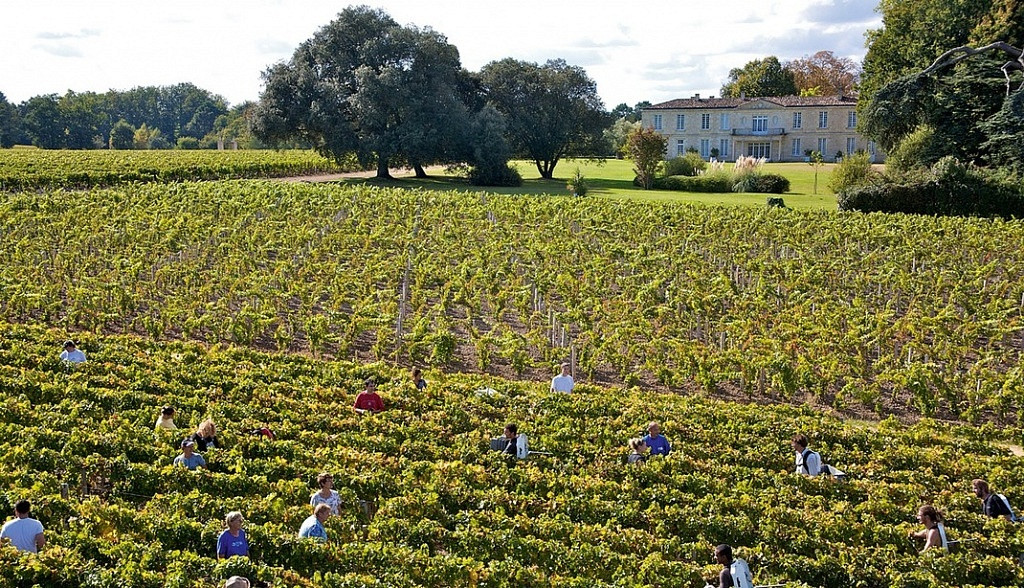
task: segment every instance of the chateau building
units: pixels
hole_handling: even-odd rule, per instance
[[[870,152],[874,161],[881,162],[885,156],[873,143],[857,133],[856,97],[842,95],[813,97],[792,96],[757,98],[701,98],[697,95],[691,98],[673,100],[648,107],[642,111],[642,124],[666,136],[668,140],[666,159],[682,155],[692,146],[707,160],[714,156],[723,161],[734,161],[740,155],[763,157],[771,161],[805,161],[807,151],[821,151],[826,161],[834,161],[838,156],[859,151]]]

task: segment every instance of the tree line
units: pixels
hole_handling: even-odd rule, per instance
[[[28,144],[47,149],[79,149],[112,148],[165,149],[178,146],[187,148],[215,147],[218,141],[238,141],[248,147],[259,146],[249,131],[244,117],[252,107],[252,102],[230,107],[224,98],[189,83],[175,85],[139,87],[125,91],[112,90],[102,93],[69,91],[63,95],[51,94],[34,96],[19,104],[10,103],[0,92],[0,147]]]

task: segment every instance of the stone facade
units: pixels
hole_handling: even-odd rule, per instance
[[[700,98],[698,94],[692,98],[674,100],[651,106],[642,111],[642,124],[659,132],[668,138],[667,158],[674,158],[693,146],[706,159],[710,159],[715,148],[718,160],[733,161],[740,155],[764,157],[771,161],[806,161],[806,151],[821,151],[826,161],[834,161],[839,153],[865,151],[872,154],[874,162],[884,161],[884,154],[871,142],[857,133],[856,97],[842,96],[808,97],[792,96],[760,98]]]

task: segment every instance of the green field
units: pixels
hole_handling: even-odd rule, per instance
[[[984,429],[950,427],[927,420],[908,428],[891,419],[869,429],[804,409],[742,405],[671,394],[606,389],[584,384],[571,395],[553,395],[540,385],[428,370],[428,392],[416,392],[405,371],[382,364],[354,364],[232,348],[83,335],[88,362],[72,368],[56,360],[63,332],[0,324],[0,447],[7,458],[0,465],[0,509],[26,496],[47,530],[50,545],[37,557],[0,547],[0,586],[213,588],[235,573],[272,582],[274,586],[381,587],[425,586],[602,588],[699,587],[718,573],[709,556],[712,545],[730,543],[749,561],[759,584],[784,583],[788,588],[1020,586],[1024,578],[1016,560],[1024,546],[1015,525],[981,516],[979,500],[968,494],[970,479],[982,475],[1019,505],[1024,493],[1024,466]],[[208,470],[193,473],[170,465],[180,436],[153,433],[153,423],[161,405],[176,405],[183,436],[205,418],[215,419],[222,447],[206,451]],[[328,544],[296,539],[318,471],[332,471],[342,500],[341,514],[327,521]],[[923,501],[946,511],[949,539],[967,540],[961,553],[919,555],[906,533],[919,527],[912,514]],[[806,431],[827,460],[848,472],[847,482],[796,475],[787,439],[796,431]],[[652,419],[659,419],[675,449],[668,457],[627,466],[625,441]],[[511,465],[485,447],[509,420],[551,455]],[[226,511],[238,509],[245,517],[251,557],[215,561],[214,548]],[[388,411],[360,418],[350,408],[363,377],[377,377]],[[262,425],[277,433],[273,442],[246,433]],[[372,520],[359,507],[360,499],[378,506]]]
[[[521,187],[472,187],[466,181],[437,170],[428,180],[405,177],[385,181],[371,180],[349,180],[358,183],[366,182],[376,185],[394,187],[475,192],[482,190],[500,194],[567,195],[566,183],[578,168],[586,178],[591,189],[587,197],[644,200],[662,202],[681,202],[730,206],[764,206],[768,195],[743,193],[709,194],[640,189],[632,184],[634,174],[632,161],[611,159],[598,161],[568,160],[560,162],[555,172],[556,179],[543,180],[533,162],[521,161],[512,162],[525,179]],[[791,181],[791,191],[781,195],[790,208],[806,210],[836,210],[836,199],[826,185],[834,164],[826,164],[819,169],[818,192],[814,193],[814,170],[810,165],[799,163],[770,163],[765,165],[765,171],[783,175]]]

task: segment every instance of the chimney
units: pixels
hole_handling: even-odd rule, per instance
[[[693,99],[700,100],[700,95],[701,94],[697,93],[693,95]]]

